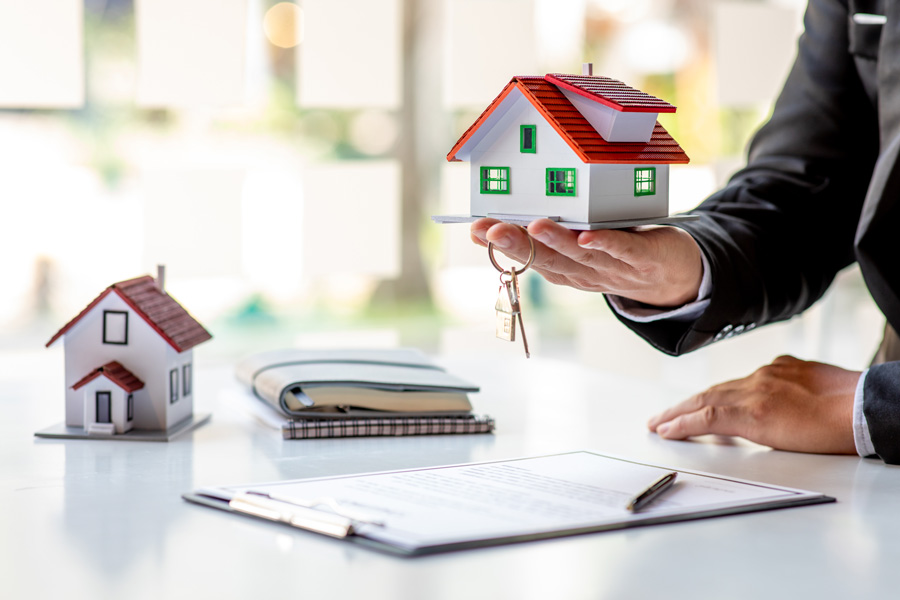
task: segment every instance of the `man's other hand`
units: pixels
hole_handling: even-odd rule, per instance
[[[648,423],[649,428],[664,438],[678,440],[705,434],[737,436],[777,449],[804,452],[839,454],[855,454],[852,418],[855,390],[861,373],[822,363],[805,361],[789,356],[783,356],[745,378],[720,384],[700,393],[652,418]]]

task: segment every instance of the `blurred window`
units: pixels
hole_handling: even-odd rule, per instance
[[[174,404],[178,399],[179,395],[178,384],[178,369],[176,368],[171,370],[170,371],[170,380],[169,384],[170,390],[170,404]]]
[[[192,382],[192,367],[190,363],[183,365],[182,370],[182,386],[183,396],[187,397],[191,394]]]

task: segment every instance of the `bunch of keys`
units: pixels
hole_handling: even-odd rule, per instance
[[[528,269],[534,261],[534,240],[529,236],[531,251],[527,263],[520,269],[511,268],[507,270],[502,268],[497,262],[493,253],[493,244],[489,242],[488,247],[489,257],[493,265],[500,273],[500,285],[498,298],[495,304],[496,318],[496,337],[511,342],[515,342],[515,330],[518,323],[525,352],[526,358],[530,358],[530,354],[521,313],[520,292],[518,280],[518,276]]]

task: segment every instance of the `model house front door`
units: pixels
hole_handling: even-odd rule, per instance
[[[96,391],[96,423],[111,423],[111,392],[107,391]]]

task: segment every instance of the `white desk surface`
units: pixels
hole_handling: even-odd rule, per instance
[[[0,392],[0,598],[363,598],[367,599],[532,598],[894,598],[900,581],[900,470],[873,460],[776,452],[750,444],[709,438],[696,442],[665,442],[645,430],[646,417],[685,396],[685,391],[630,380],[539,357],[491,364],[482,361],[444,360],[443,365],[483,386],[473,398],[477,410],[495,416],[498,426],[494,435],[289,441],[245,416],[226,400],[222,391],[234,385],[228,367],[200,369],[196,379],[197,407],[214,411],[212,423],[170,444],[35,439],[33,432],[62,419],[61,358],[34,354],[5,361]],[[837,503],[404,559],[316,535],[192,505],[179,496],[199,486],[321,476],[527,456],[586,449],[682,468],[691,468],[823,492],[839,499]]]

